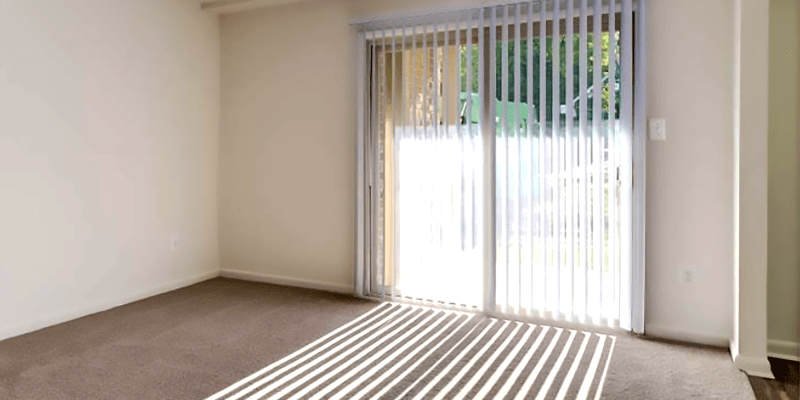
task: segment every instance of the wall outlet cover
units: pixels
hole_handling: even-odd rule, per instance
[[[695,285],[703,282],[704,278],[702,275],[701,269],[696,266],[692,265],[681,265],[678,270],[679,277],[678,278],[681,284],[686,285]]]
[[[650,140],[659,141],[666,140],[666,120],[662,118],[650,118],[649,121],[648,128]]]

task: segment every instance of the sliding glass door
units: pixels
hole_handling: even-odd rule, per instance
[[[482,305],[483,253],[483,188],[481,131],[478,118],[469,118],[469,113],[478,112],[480,103],[462,84],[473,75],[473,66],[465,61],[470,50],[476,50],[471,38],[453,24],[448,30],[432,27],[415,27],[384,34],[373,41],[371,69],[372,133],[372,159],[374,182],[374,267],[370,277],[373,294],[469,307]]]
[[[631,305],[633,89],[633,10],[631,1],[553,1],[530,2],[382,22],[364,26],[360,98],[361,150],[359,193],[361,247],[356,289],[364,295],[476,309],[513,316],[525,316],[630,328]]]

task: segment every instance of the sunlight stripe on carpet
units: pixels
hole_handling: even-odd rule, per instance
[[[481,315],[412,305],[386,303],[287,356],[211,396],[206,400],[273,399],[299,400],[340,399],[496,399],[599,399],[616,340],[613,336],[490,318]]]

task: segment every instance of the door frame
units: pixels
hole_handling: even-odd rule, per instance
[[[646,38],[647,0],[633,1],[634,73],[632,155],[631,254],[630,301],[629,320],[621,316],[621,327],[641,335],[645,332],[646,250],[646,176],[647,130],[647,48]],[[357,36],[356,81],[356,235],[355,295],[362,297],[369,297],[374,279],[369,272],[376,261],[372,244],[376,239],[376,226],[373,220],[374,204],[371,195],[375,180],[373,164],[369,157],[372,152],[373,140],[369,114],[366,110],[367,102],[370,98],[366,81],[372,67],[368,64],[370,47],[365,31],[359,31]],[[490,90],[486,91],[481,86],[479,95],[489,107],[482,107],[483,116],[484,172],[486,183],[484,194],[484,260],[483,311],[490,313],[495,310],[494,293],[496,243],[494,226],[496,209],[494,196],[495,174],[495,149],[494,118],[490,118],[494,110],[494,101],[485,101],[492,98],[493,85],[489,85]],[[487,50],[491,40],[482,40],[483,44],[479,49],[489,54],[480,65],[484,69],[493,64],[494,52]]]

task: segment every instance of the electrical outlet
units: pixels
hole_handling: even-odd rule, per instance
[[[689,270],[683,270],[681,276],[682,282],[685,284],[691,284],[694,282],[695,278],[693,271]]]
[[[690,266],[684,265],[679,268],[679,277],[681,284],[688,285],[693,285],[701,281],[700,270],[695,266]]]
[[[662,118],[654,118],[649,120],[649,125],[648,127],[650,140],[657,141],[662,141],[666,140],[666,120]]]

